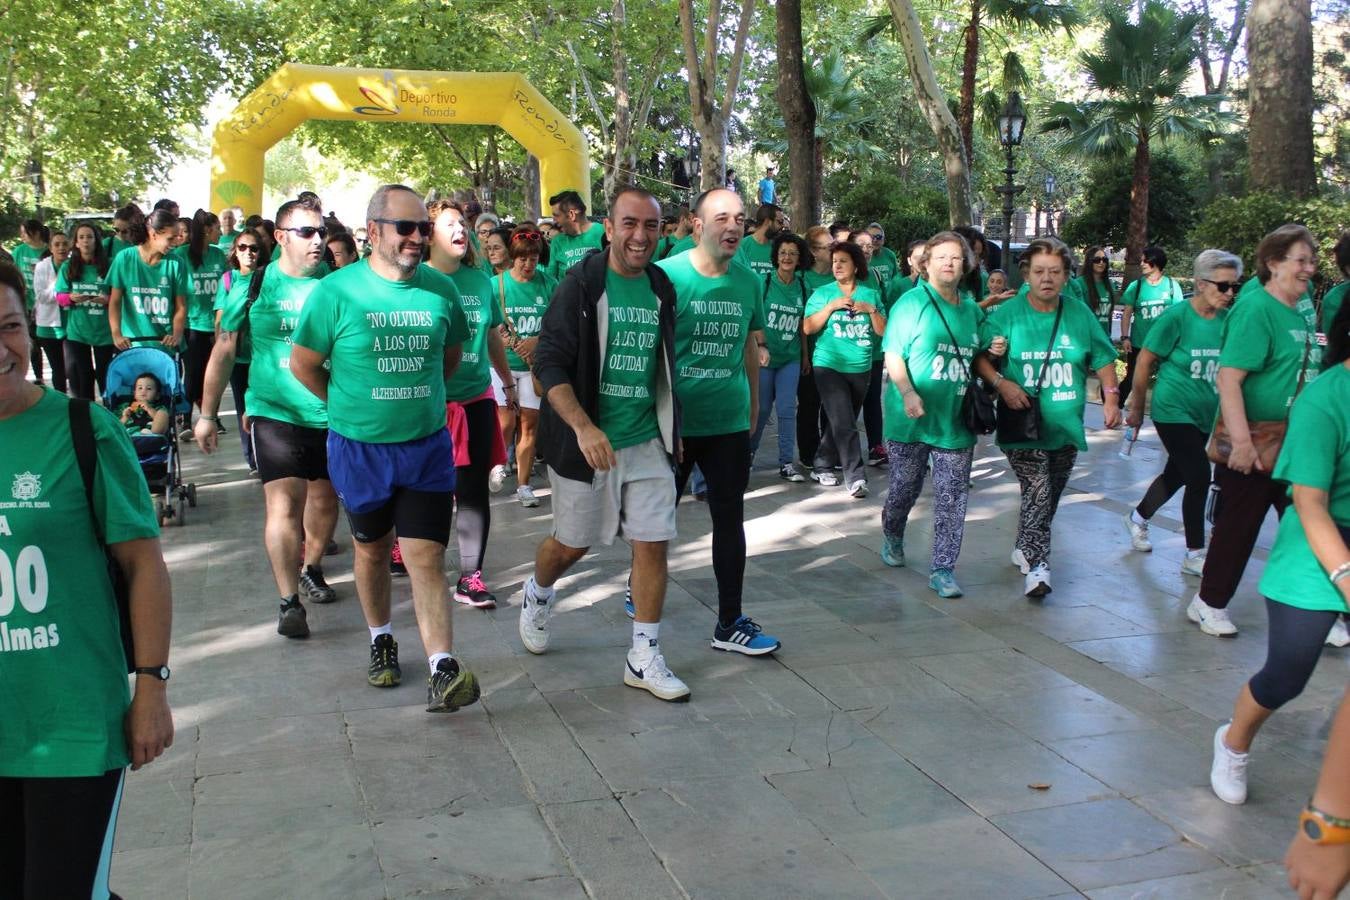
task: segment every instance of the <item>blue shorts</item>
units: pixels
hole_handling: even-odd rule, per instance
[[[442,429],[426,437],[406,442],[383,444],[351,440],[330,429],[327,443],[329,476],[336,492],[351,520],[355,538],[366,542],[379,539],[393,526],[402,536],[430,539],[445,543],[448,536],[456,475],[451,438],[447,430]],[[430,515],[436,522],[427,521]]]

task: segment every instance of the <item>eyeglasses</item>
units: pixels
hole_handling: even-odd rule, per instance
[[[1093,264],[1100,264],[1108,262],[1108,258],[1104,256],[1092,257],[1090,261]]]
[[[236,252],[245,252],[255,254],[260,253],[260,247],[255,244],[250,244],[246,245],[236,245]]]
[[[124,236],[128,234],[131,228],[127,227],[122,227],[120,228],[114,228],[113,230],[116,235],[120,236]]]
[[[302,226],[296,227],[281,228],[280,230],[294,233],[303,240],[309,240],[317,235],[321,239],[326,238],[328,230],[325,226]]]
[[[1201,278],[1200,281],[1204,281],[1213,285],[1221,293],[1229,293],[1235,291],[1239,286],[1239,282],[1233,281],[1216,281],[1209,279],[1205,279]]]
[[[411,236],[415,231],[425,238],[431,233],[432,223],[428,220],[386,219],[377,217],[374,221],[380,224],[392,225],[399,236]]]
[[[542,239],[542,234],[536,231],[534,232],[520,232],[512,235],[511,240],[537,241]]]

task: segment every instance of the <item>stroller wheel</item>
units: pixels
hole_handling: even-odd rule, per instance
[[[175,517],[177,526],[181,527],[186,524],[186,511],[188,507],[188,499],[184,494],[180,493],[177,503],[177,509]]]
[[[155,497],[154,505],[157,521],[161,527],[167,525],[168,521],[168,515],[166,506],[164,500],[159,497]]]
[[[193,483],[189,483],[186,487],[187,498],[189,506],[196,508],[197,504],[197,494],[196,485]]]

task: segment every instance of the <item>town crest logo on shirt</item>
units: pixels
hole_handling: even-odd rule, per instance
[[[40,496],[41,490],[40,476],[28,471],[15,475],[12,487],[12,495],[15,500],[24,501],[36,500]]]
[[[1061,346],[1065,347],[1069,347],[1072,345],[1072,341],[1071,337],[1067,334],[1060,334],[1060,340]]]

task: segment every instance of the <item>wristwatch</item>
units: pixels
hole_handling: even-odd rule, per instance
[[[167,681],[170,677],[170,668],[166,665],[162,665],[151,667],[136,667],[133,674],[140,675],[146,675],[157,679],[161,681]]]
[[[1350,845],[1350,819],[1334,817],[1316,808],[1310,802],[1301,813],[1299,826],[1304,835],[1316,844],[1323,845]]]

